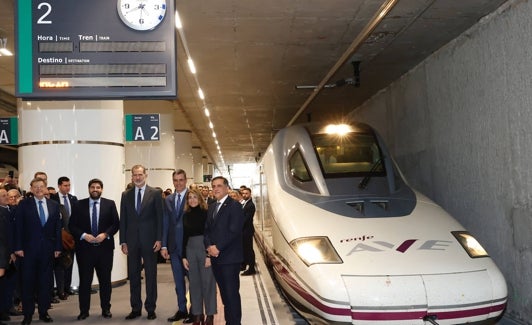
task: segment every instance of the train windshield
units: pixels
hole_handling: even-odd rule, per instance
[[[370,133],[363,133],[351,132],[340,136],[335,134],[316,134],[312,135],[312,139],[315,151],[318,157],[325,177],[336,177],[359,176],[367,175],[382,176],[386,175],[380,150],[374,135]]]

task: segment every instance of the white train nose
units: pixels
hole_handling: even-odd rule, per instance
[[[486,270],[481,271],[446,274],[395,276],[342,276],[349,295],[352,319],[357,324],[375,324],[375,321],[383,321],[389,324],[424,324],[423,318],[430,316],[440,324],[457,324],[481,321],[492,318],[501,313],[506,304],[506,292],[493,292],[493,287],[485,284],[494,282]]]

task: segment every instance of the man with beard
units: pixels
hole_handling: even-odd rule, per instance
[[[94,270],[98,278],[101,310],[103,318],[112,318],[111,309],[111,274],[113,262],[113,253],[115,246],[113,237],[119,229],[119,219],[115,201],[101,197],[103,189],[103,182],[98,179],[91,179],[88,184],[90,197],[79,201],[73,205],[69,226],[76,243],[76,255],[79,273],[79,305],[80,313],[77,319],[82,320],[89,316],[90,302],[90,293]]]
[[[122,193],[120,219],[120,242],[122,252],[128,256],[128,274],[130,285],[130,304],[133,310],[126,316],[126,320],[132,320],[141,316],[142,305],[141,292],[141,269],[144,265],[145,276],[146,296],[144,307],[148,313],[147,320],[156,320],[157,280],[157,254],[161,248],[163,221],[163,209],[162,190],[147,186],[146,181],[148,175],[144,166],[136,165],[131,168],[132,180],[134,187]]]

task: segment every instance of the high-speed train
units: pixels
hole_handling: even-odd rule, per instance
[[[253,192],[258,211],[255,217],[256,238],[266,260],[288,301],[312,324],[435,324],[492,323],[504,311],[507,300],[507,289],[505,279],[496,265],[479,243],[462,225],[431,200],[409,187],[394,162],[382,139],[372,127],[361,123],[328,126],[316,124],[290,126],[278,132],[259,163],[259,170]]]

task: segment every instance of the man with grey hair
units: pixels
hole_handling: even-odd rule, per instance
[[[141,316],[142,303],[141,294],[141,270],[144,265],[146,284],[146,298],[144,306],[148,314],[147,319],[152,320],[156,319],[155,311],[157,296],[157,254],[161,248],[163,221],[163,211],[162,190],[147,186],[146,181],[148,176],[145,167],[141,165],[136,165],[131,168],[132,180],[134,187],[122,193],[120,212],[120,242],[122,252],[128,256],[128,274],[130,285],[130,303],[133,310],[126,316],[126,320],[131,320]]]

